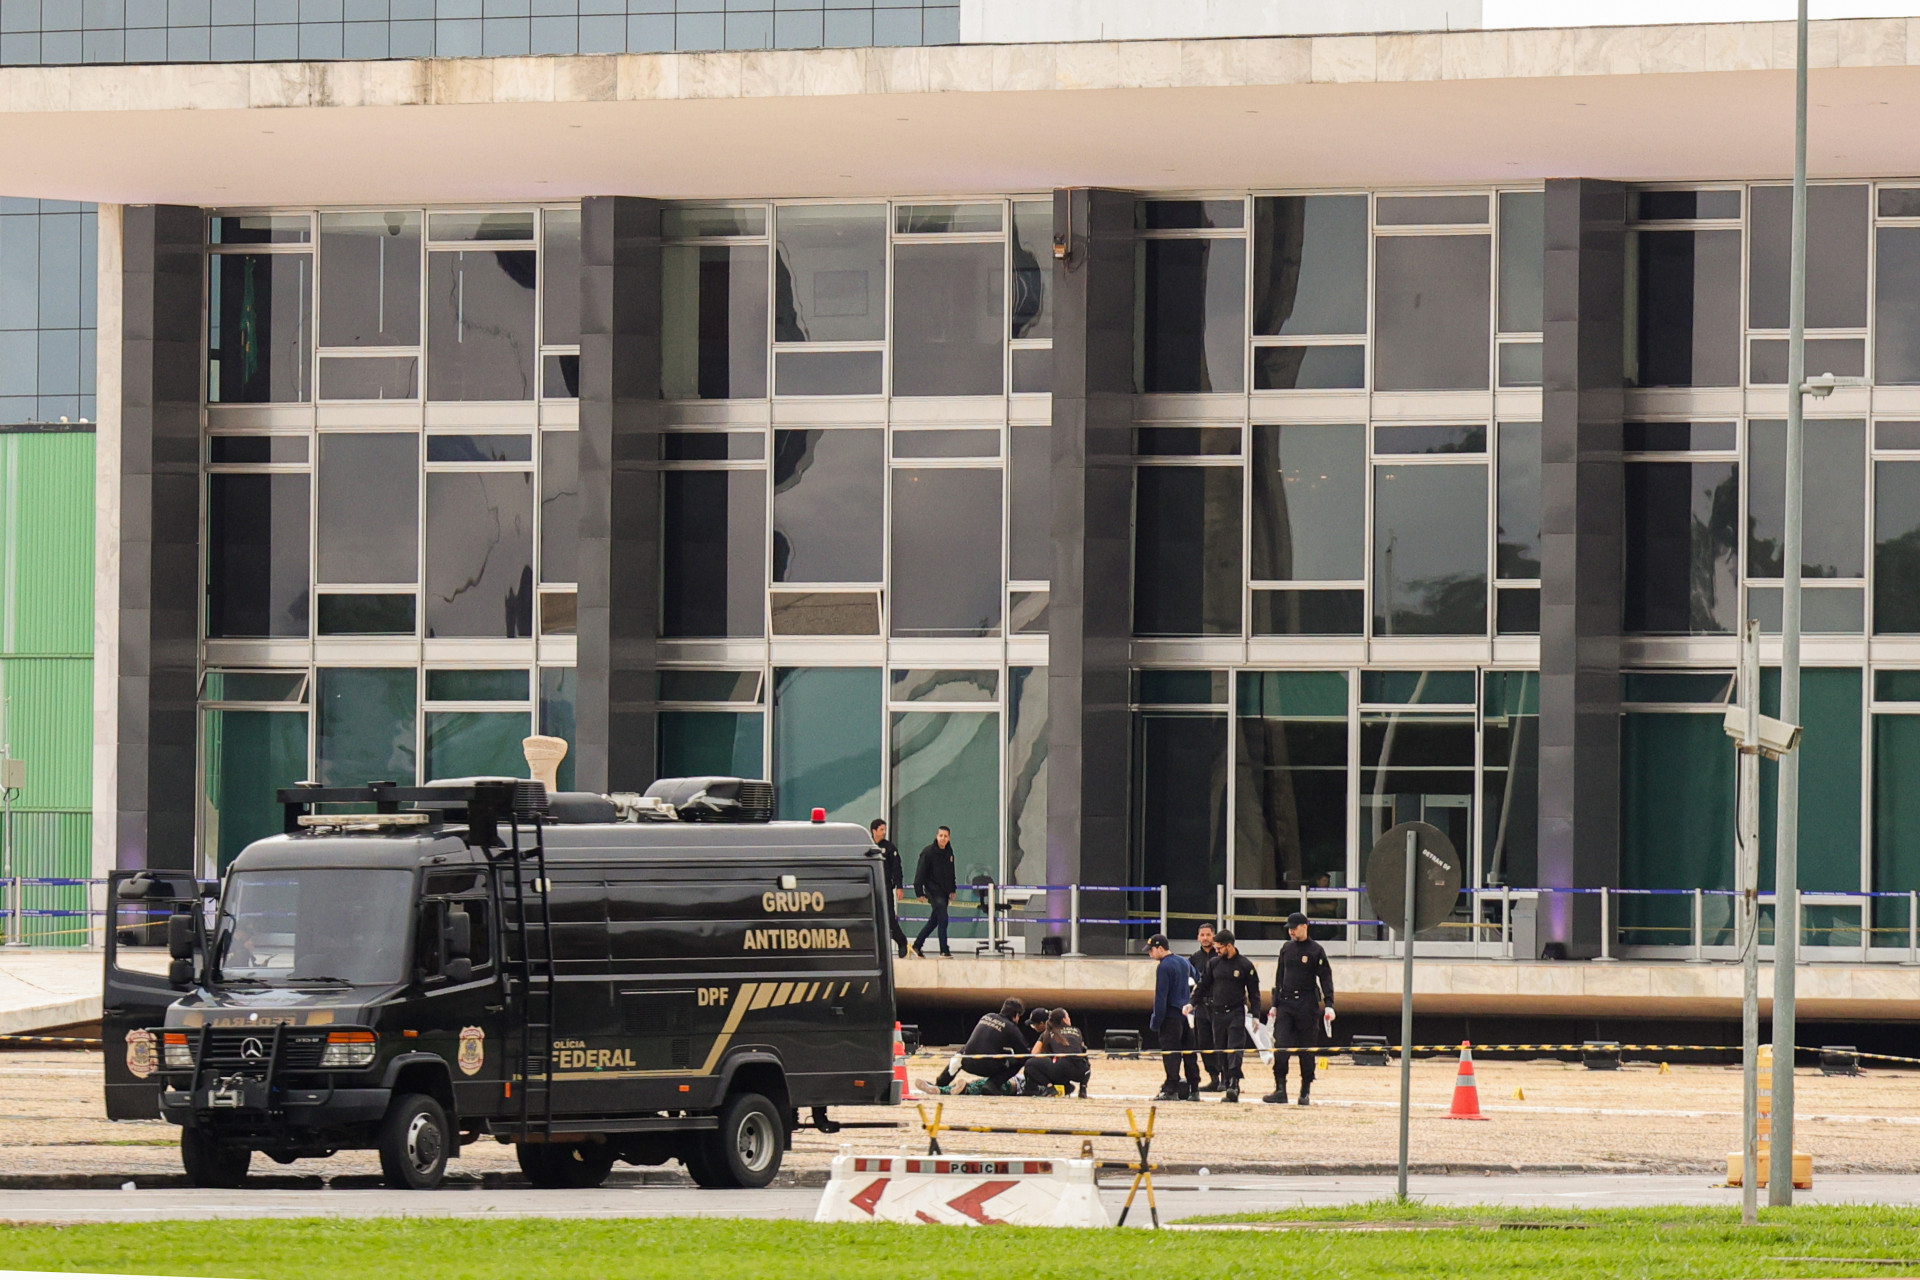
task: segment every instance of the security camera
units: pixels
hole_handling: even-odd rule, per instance
[[[1802,733],[1802,726],[1791,724],[1776,718],[1763,715],[1755,715],[1759,753],[1771,759],[1776,759],[1796,749]],[[1737,741],[1743,741],[1746,734],[1746,711],[1737,705],[1727,707],[1723,722],[1724,731]]]
[[[1815,398],[1825,398],[1830,396],[1839,383],[1839,379],[1831,371],[1808,377],[1801,387],[1802,392]]]

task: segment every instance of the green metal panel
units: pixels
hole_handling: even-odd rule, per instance
[[[15,874],[36,879],[84,879],[89,873],[91,819],[88,813],[14,812],[9,825],[9,843]],[[88,940],[88,894],[84,885],[25,885],[22,906],[29,911],[56,911],[76,914],[24,917],[21,932],[28,942],[51,945],[84,946]]]
[[[93,644],[94,436],[91,432],[13,431],[0,433],[0,654],[88,656]]]
[[[87,811],[91,805],[92,662],[87,658],[15,658],[0,658],[0,696],[5,698],[6,730],[12,756],[27,763],[27,785],[13,801],[15,808]]]

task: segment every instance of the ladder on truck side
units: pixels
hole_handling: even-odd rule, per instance
[[[517,1120],[510,1122],[514,1135],[523,1138],[537,1134],[546,1139],[552,1135],[555,978],[549,884],[545,861],[542,813],[535,807],[524,820],[532,842],[523,845],[523,819],[517,811],[509,816],[509,842],[493,854],[511,877],[510,884],[500,888],[503,956],[515,991],[509,991],[509,1008],[516,994],[519,1002],[519,1034],[518,1070],[508,1080],[517,1102]]]

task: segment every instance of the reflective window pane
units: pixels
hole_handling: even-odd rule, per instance
[[[1623,425],[1623,448],[1629,451],[1712,451],[1731,452],[1737,448],[1737,424],[1730,422],[1628,422]]]
[[[999,717],[996,711],[922,712],[894,712],[891,717],[892,829],[910,850],[915,841],[933,842],[939,826],[949,826],[957,882],[963,886],[982,873],[1000,881],[999,838]]]
[[[319,362],[319,399],[326,401],[374,400],[414,400],[419,396],[418,358],[410,355],[389,357],[329,358]]]
[[[577,561],[580,525],[579,433],[571,431],[550,431],[541,433],[541,582],[569,583],[578,581]]]
[[[769,610],[773,636],[876,636],[880,634],[879,592],[869,591],[776,591],[769,593]]]
[[[208,536],[207,633],[210,638],[303,637],[308,634],[309,588],[309,486],[306,474],[214,474],[208,478]]]
[[[780,207],[776,212],[775,339],[782,342],[879,340],[885,337],[887,209],[882,205]]]
[[[1677,634],[1732,634],[1739,612],[1737,531],[1739,511],[1737,466],[1730,462],[1636,462],[1625,466],[1625,629],[1630,632]]]
[[[1920,634],[1920,463],[1908,461],[1883,461],[1874,463],[1875,548],[1873,570],[1873,628],[1876,634]]]
[[[1540,533],[1541,429],[1539,423],[1500,423],[1498,427],[1498,475],[1496,520],[1497,577],[1519,579],[1540,578]]]
[[[1737,189],[1698,191],[1644,191],[1635,193],[1637,217],[1642,220],[1738,219],[1741,214],[1741,192]]]
[[[996,202],[967,204],[902,204],[895,207],[895,232],[902,235],[971,233],[999,233],[1002,229],[1002,206]]]
[[[1003,584],[1001,541],[1002,473],[999,468],[928,469],[897,467],[892,476],[891,632],[896,637],[953,637],[1000,634]]]
[[[1175,200],[1144,200],[1136,205],[1136,223],[1141,228],[1164,230],[1197,229],[1229,229],[1242,227],[1244,217],[1244,203],[1238,199],[1208,200]]]
[[[1377,236],[1375,247],[1375,348],[1374,385],[1376,390],[1486,389],[1488,385],[1491,238],[1482,236]]]
[[[1245,337],[1245,242],[1239,239],[1147,240],[1138,244],[1139,304],[1136,386],[1143,393],[1237,392],[1242,390]]]
[[[1015,666],[1008,669],[1007,713],[1007,828],[1006,883],[1033,884],[1045,882],[1047,786],[1048,772],[1047,741],[1048,705],[1047,668]]]
[[[1857,328],[1866,325],[1868,278],[1869,188],[1865,184],[1840,186],[1815,185],[1807,190],[1807,256],[1805,324],[1809,328]],[[1751,189],[1748,300],[1750,328],[1788,328],[1792,190],[1791,186],[1758,186]]]
[[[1489,221],[1489,203],[1485,194],[1454,195],[1380,196],[1376,206],[1376,221],[1382,226],[1481,224]]]
[[[423,771],[427,781],[484,776],[519,778],[527,770],[521,744],[530,731],[531,714],[523,712],[427,712],[425,719],[425,758]]]
[[[243,710],[209,710],[202,713],[201,750],[205,801],[203,842],[215,855],[217,869],[223,871],[251,842],[284,832],[284,813],[275,800],[275,792],[308,778],[307,714]]]
[[[814,807],[826,808],[828,820],[856,822],[863,826],[875,817],[881,817],[883,708],[881,671],[876,668],[777,668],[774,673],[773,775],[778,816],[782,819],[806,819]],[[903,843],[910,836],[900,831]]]
[[[1452,454],[1484,454],[1487,449],[1487,428],[1483,425],[1379,425],[1374,428],[1374,450],[1376,454],[1411,455]]]
[[[1023,590],[1009,592],[1009,633],[1016,635],[1049,635],[1050,592],[1046,590]]]
[[[1542,343],[1503,343],[1498,348],[1498,379],[1500,387],[1538,387],[1542,385],[1544,374],[1544,351]]]
[[[666,432],[660,438],[662,460],[673,461],[754,461],[764,458],[766,445],[765,432],[758,430],[742,432]]]
[[[533,440],[529,433],[509,434],[430,434],[427,438],[427,461],[433,463],[490,462],[532,462]]]
[[[541,212],[544,286],[542,292],[542,345],[576,345],[580,340],[581,217],[579,210],[549,209]]]
[[[533,490],[531,472],[429,473],[426,484],[425,621],[427,637],[530,638],[533,634]]]
[[[1365,575],[1366,428],[1358,425],[1301,425],[1253,427],[1251,577],[1257,581],[1359,580]]]
[[[779,396],[809,396],[878,395],[882,392],[883,351],[806,351],[786,350],[777,354],[775,392]]]
[[[429,254],[427,376],[428,399],[438,401],[518,401],[534,399],[536,253],[528,250],[436,252]]]
[[[1170,911],[1210,918],[1217,907],[1217,886],[1226,882],[1227,830],[1227,717],[1223,714],[1153,711],[1134,714],[1131,884],[1165,884]]]
[[[1238,427],[1223,427],[1141,426],[1134,429],[1134,453],[1141,457],[1173,457],[1238,456],[1242,450],[1242,430]]]
[[[1487,470],[1477,466],[1379,466],[1374,470],[1373,628],[1376,635],[1448,635],[1485,634],[1487,623]]]
[[[895,669],[890,673],[889,698],[891,702],[996,702],[998,695],[998,670],[993,670],[926,669]]]
[[[416,597],[411,593],[351,593],[330,592],[317,595],[316,634],[322,636],[416,635]]]
[[[766,496],[764,471],[672,471],[663,473],[663,586],[662,635],[670,637],[758,637],[764,634]]]
[[[1241,470],[1237,467],[1137,467],[1134,569],[1134,633],[1141,635],[1208,635],[1241,633]]]
[[[420,437],[412,433],[321,433],[319,440],[316,579],[326,583],[412,583],[418,580]]]
[[[426,672],[425,700],[429,702],[500,701],[523,702],[529,699],[529,674],[525,669],[506,668],[502,669],[433,669]]]
[[[208,400],[213,403],[291,403],[309,401],[312,363],[312,259],[308,253],[289,254],[217,254],[209,256]]]
[[[1053,333],[1052,292],[1052,235],[1053,211],[1051,201],[1024,201],[1014,203],[1011,244],[1012,271],[1011,288],[1011,336],[1015,338],[1050,338]]]
[[[681,238],[743,236],[762,236],[766,234],[766,210],[764,206],[726,207],[679,206],[663,211],[663,235]]]
[[[1359,636],[1365,633],[1365,595],[1363,590],[1316,589],[1312,590],[1257,590],[1252,593],[1251,633],[1257,636]]]
[[[511,211],[459,212],[435,212],[430,217],[430,239],[437,241],[477,242],[492,241],[531,241],[534,237],[534,212],[530,210]]]
[[[1740,384],[1739,302],[1741,290],[1740,232],[1736,230],[1631,232],[1628,238],[1630,282],[1629,386],[1735,386]]]
[[[1389,704],[1432,705],[1472,705],[1475,693],[1475,679],[1473,671],[1419,670],[1387,670],[1375,669],[1362,672],[1361,703],[1370,705]]]
[[[1807,420],[1803,481],[1803,574],[1809,578],[1858,578],[1865,574],[1865,424],[1859,420]],[[1751,578],[1781,577],[1784,569],[1786,422],[1779,420],[1750,421],[1747,530],[1747,575]]]
[[[733,702],[756,703],[761,702],[762,678],[760,671],[738,671],[690,669],[667,669],[659,672],[658,689],[661,702]]]
[[[1254,390],[1273,390],[1359,389],[1365,387],[1366,347],[1357,345],[1268,346],[1256,348],[1254,354]]]
[[[250,214],[246,215],[224,215],[212,218],[209,224],[209,243],[221,245],[244,244],[279,244],[308,243],[311,238],[310,218],[304,214]]]
[[[1544,192],[1506,192],[1499,195],[1500,276],[1499,330],[1508,333],[1529,333],[1542,331],[1544,252]]]
[[[883,577],[885,445],[883,430],[778,430],[774,434],[773,580],[777,582],[879,582]]]
[[[1875,382],[1890,385],[1920,385],[1920,226],[1881,227],[1876,232],[1875,355]]]
[[[659,773],[661,777],[730,776],[748,778],[764,778],[762,739],[764,718],[760,712],[696,711],[662,711],[659,716]]]
[[[1805,368],[1808,374],[1830,373],[1840,377],[1859,378],[1865,375],[1865,340],[1860,338],[1810,338],[1805,341]],[[1784,385],[1788,380],[1788,339],[1754,339],[1750,341],[1749,383],[1755,385]]]
[[[1009,579],[1016,581],[1047,581],[1052,577],[1051,448],[1052,430],[1047,426],[1011,427],[1008,466],[1008,515]]]
[[[317,672],[316,709],[315,778],[325,786],[360,787],[371,781],[391,781],[404,786],[415,782],[416,670],[410,668],[322,668]]]
[[[209,438],[209,462],[216,464],[235,464],[304,463],[308,460],[308,442],[306,436],[213,436]],[[1887,433],[1884,423],[1881,430],[1883,439]]]
[[[575,700],[576,672],[574,668],[543,668],[540,672],[538,719],[538,733],[561,738],[571,745],[576,741],[574,708]],[[570,749],[558,768],[556,780],[560,791],[572,790],[575,785],[575,752]]]
[[[1000,431],[994,428],[940,429],[924,429],[904,430],[896,427],[892,436],[892,451],[895,459],[934,458],[999,458],[1001,450]]]
[[[767,248],[762,245],[718,246],[667,246],[663,251],[662,395],[671,399],[755,399],[767,395]]]
[[[902,243],[894,248],[893,392],[898,396],[997,395],[1003,393],[1006,314],[1004,245],[997,243]]]
[[[1501,588],[1496,591],[1496,631],[1503,635],[1515,635],[1538,634],[1540,629],[1541,593],[1540,588]]]
[[[1487,671],[1484,678],[1482,765],[1482,865],[1487,885],[1538,885],[1538,841],[1539,673],[1530,671]]]
[[[574,591],[542,591],[539,596],[539,631],[542,636],[571,635],[576,633],[578,620],[578,594]]]
[[[421,215],[413,210],[382,213],[320,214],[320,345],[328,347],[383,346],[416,346],[419,342],[421,246]]]
[[[579,395],[579,373],[580,357],[576,354],[550,354],[542,357],[541,366],[541,396],[545,399],[577,399]]]
[[[1367,197],[1366,196],[1265,197],[1254,200],[1254,265],[1253,332],[1262,335],[1362,334],[1366,332]]]
[[[1011,391],[1016,394],[1049,393],[1052,389],[1052,352],[1050,348],[1018,349],[1011,352]]]
[[[1347,761],[1349,732],[1344,677],[1338,673],[1267,673],[1259,681],[1243,677],[1236,727],[1240,737],[1236,794],[1235,886],[1244,890],[1332,886],[1347,874]],[[1256,697],[1254,709],[1249,707],[1248,688],[1277,693],[1269,705]],[[1289,711],[1296,685],[1306,714]]]

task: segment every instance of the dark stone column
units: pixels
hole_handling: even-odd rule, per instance
[[[1048,691],[1048,883],[1126,884],[1129,861],[1130,721],[1129,712],[1131,457],[1134,196],[1129,192],[1073,188],[1054,192],[1055,243],[1067,253],[1055,258],[1052,424],[1053,565],[1050,592],[1050,661]],[[1083,948],[1117,949],[1120,941],[1083,930]],[[1065,894],[1048,914],[1065,915]]]
[[[1615,887],[1620,875],[1620,692],[1623,544],[1622,436],[1626,194],[1621,183],[1566,178],[1545,184],[1544,405],[1542,432],[1542,585],[1539,878],[1542,887]],[[1539,940],[1564,944],[1571,957],[1592,956],[1600,949],[1598,897],[1558,895],[1540,902]]]
[[[633,197],[592,197],[582,205],[580,420],[581,509],[576,696],[576,785],[589,791],[642,790],[655,778],[657,610],[660,559],[658,458],[661,352],[661,203]]]
[[[131,205],[124,208],[123,233],[120,432],[120,568],[115,841],[117,867],[194,868],[196,695],[200,548],[199,450],[205,219],[200,208]]]

